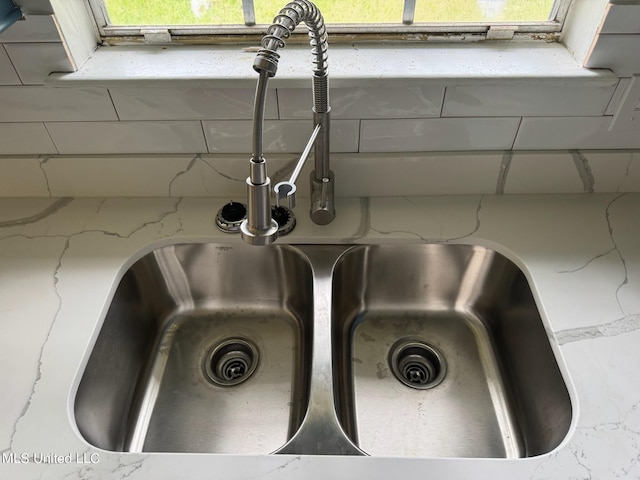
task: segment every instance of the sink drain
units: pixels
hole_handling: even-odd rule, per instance
[[[414,340],[401,340],[392,347],[389,357],[389,362],[392,370],[396,378],[404,384],[412,388],[419,389],[429,389],[434,387],[441,383],[445,376],[446,372],[446,365],[442,356],[435,348],[425,343]]]
[[[244,339],[236,338],[232,338],[224,341],[213,347],[205,359],[204,368],[207,377],[214,383],[221,386],[232,386],[237,385],[247,380],[254,372],[258,363],[258,350],[252,343]]]

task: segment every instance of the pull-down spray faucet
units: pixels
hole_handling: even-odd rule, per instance
[[[263,152],[263,134],[264,116],[268,79],[276,74],[279,56],[277,49],[285,47],[285,41],[301,21],[308,27],[313,59],[312,82],[314,129],[310,139],[289,181],[279,183],[275,188],[277,203],[286,199],[291,209],[295,204],[295,181],[312,147],[314,148],[315,168],[311,175],[311,204],[310,217],[315,223],[323,225],[331,222],[335,218],[334,201],[334,176],[329,167],[330,108],[328,96],[328,48],[327,35],[323,17],[316,5],[307,0],[293,0],[284,7],[275,18],[261,42],[262,46],[257,55],[253,67],[259,74],[256,91],[253,120],[253,152],[250,161],[250,174],[247,180],[247,219],[241,224],[241,234],[245,242],[254,245],[268,245],[276,239],[278,226],[271,216],[271,182],[267,175],[266,162]]]

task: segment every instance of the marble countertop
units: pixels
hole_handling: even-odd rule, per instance
[[[565,441],[550,454],[527,459],[420,459],[364,457],[112,453],[93,448],[80,437],[73,421],[73,399],[87,353],[98,333],[107,304],[122,273],[136,258],[160,245],[191,241],[240,242],[240,238],[219,233],[213,226],[214,213],[227,199],[206,198],[0,199],[0,356],[1,362],[0,477],[27,479],[211,479],[363,478],[504,479],[638,479],[640,473],[640,194],[338,198],[336,222],[323,227],[310,224],[304,203],[297,208],[298,227],[282,243],[329,243],[448,242],[480,244],[494,248],[514,261],[526,271],[565,364],[574,410],[571,430]]]

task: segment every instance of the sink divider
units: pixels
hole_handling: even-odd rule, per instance
[[[309,401],[308,409],[300,427],[293,437],[281,448],[273,453],[280,454],[334,455],[366,455],[347,436],[341,426],[336,414],[334,393],[331,331],[332,327],[332,281],[333,267],[340,256],[348,249],[344,246],[328,245],[324,248],[320,248],[316,245],[311,249],[305,249],[305,245],[296,245],[310,260],[313,271],[313,301],[314,329]]]

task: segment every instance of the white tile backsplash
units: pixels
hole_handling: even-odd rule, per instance
[[[63,154],[115,154],[122,153],[127,154],[164,153],[168,152],[181,153],[197,153],[206,151],[206,145],[201,123],[197,121],[159,121],[155,122],[57,122],[45,124],[59,152]]]
[[[640,133],[631,131],[619,132],[609,131],[609,127],[612,117],[529,117],[523,119],[514,146],[514,150],[570,149],[627,149],[640,148]]]
[[[533,85],[503,86],[459,86],[447,88],[442,114],[443,117],[512,116],[602,116],[615,90],[615,86],[539,86]]]
[[[619,76],[629,76],[640,72],[640,34],[608,34],[604,35],[599,35],[588,57],[585,62],[585,66],[592,68],[607,68],[612,70]]]
[[[512,157],[504,189],[505,194],[552,193],[579,193],[584,192],[584,185],[579,174],[572,155],[568,153],[544,153],[516,152]]]
[[[332,118],[345,119],[407,118],[438,117],[441,111],[444,92],[444,87],[425,86],[400,88],[394,87],[366,88],[331,88],[329,100]],[[311,89],[286,89],[278,89],[278,98],[281,119],[288,119],[311,118],[313,101]]]
[[[53,154],[58,153],[43,123],[0,123],[0,143],[3,154],[13,155],[18,154]]]
[[[251,119],[253,115],[253,108],[255,93],[255,89],[220,89],[196,87],[190,88],[151,87],[149,88],[113,88],[109,90],[120,119],[125,120],[166,120],[221,119]],[[278,119],[278,108],[275,90],[268,91],[265,109],[265,119]]]
[[[251,153],[252,145],[253,122],[249,120],[230,121],[202,121],[210,153]],[[313,123],[309,120],[277,120],[264,122],[264,152],[301,153],[305,146],[313,130]],[[333,120],[331,124],[331,152],[358,152],[358,136],[359,122],[355,120]]]
[[[69,72],[74,70],[68,58],[67,53],[62,43],[7,43],[5,48],[23,84],[28,85],[43,85],[48,75],[53,72]]]
[[[46,174],[51,196],[78,196],[82,197],[93,196],[169,196],[171,182],[182,171],[186,170],[191,161],[191,157],[183,156],[140,155],[135,157],[127,156],[110,156],[106,158],[97,156],[78,156],[51,158],[43,162],[42,169]]]
[[[511,154],[489,152],[384,153],[332,154],[332,169],[336,176],[336,195],[342,197],[374,197],[379,196],[496,194],[503,190],[505,194],[578,193],[585,191],[585,184],[578,171],[577,162],[583,165],[593,181],[588,182],[596,193],[640,191],[640,151],[534,152],[518,152]],[[171,196],[175,197],[214,196],[243,201],[246,195],[245,180],[249,173],[248,154],[184,154],[89,155],[0,156],[0,197],[38,196],[71,197],[98,196],[110,197],[151,196]],[[297,154],[272,153],[268,155],[268,174],[274,184],[289,177],[298,158]],[[308,177],[314,163],[308,161],[299,178],[298,191],[301,198],[309,195]],[[506,163],[510,166],[503,182],[502,170]],[[220,206],[213,205],[212,212]]]
[[[0,43],[55,42],[61,42],[61,36],[53,15],[26,15],[24,19],[15,23],[0,35]]]
[[[0,157],[0,197],[38,197],[49,196],[49,192],[46,178],[41,168],[39,158],[31,157]],[[2,128],[0,125],[0,133]]]
[[[587,152],[585,154],[594,177],[594,192],[600,193],[605,192],[636,192],[640,191],[640,153],[636,152],[621,152],[610,151],[606,152]]]
[[[14,0],[14,3],[19,6],[24,14],[49,15],[54,13],[54,12],[49,0]]]
[[[249,174],[249,160],[248,155],[220,154],[212,155],[199,155],[191,160],[187,169],[183,170],[171,181],[169,190],[172,196],[215,196],[245,202],[246,196],[246,179]],[[289,177],[297,160],[297,155],[287,154],[273,154],[268,157],[267,173],[273,185]],[[312,166],[308,162],[297,184],[299,196],[308,196],[309,192],[307,171]],[[212,212],[221,207],[223,205],[215,205]]]
[[[3,46],[4,45],[0,45],[0,86],[11,85],[20,85],[21,83],[20,79],[17,74]]]
[[[581,192],[586,188],[576,166],[577,161],[593,175],[595,192],[640,191],[640,160],[637,153],[620,149],[640,149],[640,132],[610,132],[611,118],[629,81],[594,70],[577,79],[565,72],[567,52],[554,45],[535,45],[525,47],[533,62],[517,62],[518,46],[497,50],[494,45],[480,45],[476,51],[491,53],[492,62],[475,62],[470,50],[456,45],[426,52],[422,47],[393,49],[407,69],[389,70],[389,63],[378,57],[373,68],[363,69],[358,59],[362,51],[348,46],[332,49],[332,61],[347,66],[331,78],[330,103],[332,107],[332,167],[337,174],[337,195],[399,195],[493,193]],[[27,16],[0,37],[0,196],[95,195],[235,195],[243,196],[252,140],[252,122],[255,81],[246,77],[256,53],[235,51],[235,47],[194,48],[133,47],[126,52],[134,57],[129,65],[119,61],[120,49],[112,46],[101,52],[106,77],[115,83],[63,88],[44,86],[51,71],[71,70],[48,0],[16,0]],[[273,182],[285,178],[307,141],[312,128],[312,95],[307,75],[289,83],[280,76],[271,84],[266,103],[265,146]],[[624,11],[640,7],[628,5],[611,5],[599,42],[590,60],[594,66],[612,67],[621,75],[636,73],[640,63],[637,26]],[[158,74],[149,61],[158,62],[176,61],[198,64],[192,77],[186,79],[183,70]],[[452,63],[463,65],[454,79],[436,68],[424,70],[422,64],[443,65],[424,58],[445,53]],[[282,73],[308,58],[308,49],[291,49],[282,65]],[[536,80],[541,60],[558,62],[557,77]],[[306,177],[312,162],[308,162],[300,184],[300,195],[308,194]],[[502,77],[493,74],[495,65],[512,68]],[[132,83],[142,70],[150,74],[142,83]],[[210,85],[211,71],[221,83]],[[588,152],[584,149],[612,149],[616,151]],[[234,52],[234,62],[228,62],[230,50]],[[598,65],[604,54],[608,63]],[[353,83],[353,75],[365,83]]]
[[[39,86],[28,86],[16,87],[9,86],[0,88],[0,122],[77,121],[94,121],[117,120],[116,112],[106,89],[92,88],[51,88]]]
[[[360,152],[445,151],[468,150],[506,150],[511,149],[521,118],[502,117],[504,118],[454,118],[420,119],[364,120],[361,122]]]
[[[378,154],[336,155],[332,156],[332,169],[336,176],[336,194],[340,196],[387,196],[422,195],[493,194],[496,190],[496,185],[503,154],[491,152],[471,155],[456,153],[410,154],[400,156],[396,154]]]
[[[640,3],[624,5],[612,4],[608,5],[606,17],[602,25],[599,33],[604,34],[640,34],[640,23],[638,20],[640,17]]]
[[[615,91],[605,111],[604,115],[609,116],[613,116],[619,110],[620,104],[625,94],[631,83],[631,77],[626,77],[620,79]]]

